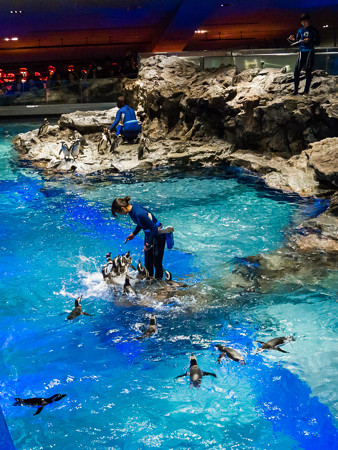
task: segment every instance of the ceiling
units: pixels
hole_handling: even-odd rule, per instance
[[[129,49],[135,52],[198,50],[214,50],[238,48],[281,47],[286,46],[286,37],[297,29],[299,15],[305,11],[312,15],[314,25],[320,30],[323,45],[333,46],[336,39],[338,16],[338,0],[255,0],[232,0],[228,1],[213,0],[36,0],[0,0],[0,48],[1,64],[44,61],[64,61],[102,58],[108,55],[112,57],[120,57]]]

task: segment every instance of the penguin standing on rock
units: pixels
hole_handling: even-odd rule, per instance
[[[49,125],[48,119],[46,118],[44,118],[42,123],[39,128],[38,132],[38,136],[39,138],[43,136],[43,135],[47,133]]]
[[[14,406],[20,405],[31,406],[39,406],[39,407],[34,415],[39,415],[45,406],[54,402],[59,401],[63,398],[67,396],[66,394],[56,394],[48,398],[31,398],[27,399],[15,398],[16,402],[15,401]]]
[[[59,154],[63,153],[65,159],[67,162],[70,158],[70,149],[69,149],[67,144],[63,141],[61,143],[61,149],[59,153]]]
[[[209,375],[217,378],[216,374],[208,372],[202,371],[197,364],[197,360],[194,354],[192,353],[191,352],[190,361],[190,369],[185,373],[176,377],[175,378],[175,379],[189,375],[190,375],[190,387],[194,386],[195,387],[199,388],[201,384],[203,376],[207,376]]]
[[[143,339],[150,338],[157,330],[156,323],[156,319],[154,314],[152,314],[150,318],[150,322],[148,327],[143,333],[140,337],[137,337],[137,340],[141,340]]]
[[[78,138],[71,146],[69,150],[70,151],[70,155],[72,156],[74,160],[79,156],[81,148],[80,140]]]
[[[139,279],[149,279],[149,272],[142,264],[140,259],[137,265],[138,274],[137,277]]]
[[[112,144],[109,132],[109,129],[105,128],[102,134],[102,135],[101,139],[98,145],[98,151],[100,154],[104,154],[108,149],[110,149],[111,144]]]

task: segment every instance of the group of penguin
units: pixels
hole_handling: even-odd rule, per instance
[[[156,282],[156,280],[149,276],[147,269],[142,265],[140,259],[137,265],[137,270],[132,263],[132,258],[129,251],[127,253],[111,258],[111,253],[106,254],[107,263],[103,266],[102,271],[103,279],[109,283],[115,278],[125,274],[125,279],[123,289],[123,295],[137,295],[130,283],[130,276],[128,273],[128,267],[138,271],[137,279],[148,280],[152,282]],[[204,376],[209,376],[218,377],[215,373],[201,370],[198,365],[196,356],[191,352],[189,370],[182,374],[175,377],[175,380],[182,377],[190,376],[190,387],[200,388]],[[65,394],[56,394],[48,398],[42,398],[38,397],[26,399],[16,398],[14,405],[19,405],[34,406],[38,408],[34,415],[40,414],[44,407],[49,404],[59,401],[67,395]],[[296,339],[292,336],[273,338],[267,342],[257,341],[261,346],[256,353],[266,350],[274,350],[285,353],[289,353],[279,347]],[[226,357],[243,365],[246,363],[241,353],[233,348],[219,344],[214,345],[220,352],[217,362],[221,363],[222,358]],[[145,331],[135,339],[140,340],[147,339],[154,335],[157,331],[157,324],[155,315],[151,313],[149,324]],[[81,304],[82,296],[75,299],[75,307],[68,315],[67,320],[73,320],[81,315],[92,316],[83,311]],[[165,281],[170,283],[172,279],[171,273],[165,269]]]
[[[120,143],[122,138],[114,133],[111,133],[108,127],[103,130],[101,138],[98,145],[98,150],[99,154],[103,154],[108,151],[113,152],[117,147]],[[69,148],[66,142],[62,141],[61,144],[61,148],[59,154],[63,153],[64,159],[67,161],[71,160],[72,157],[74,161],[78,157],[82,149],[80,139],[76,139]],[[49,126],[49,122],[47,118],[44,118],[39,128],[38,133],[38,137],[40,138],[46,134],[47,134]]]

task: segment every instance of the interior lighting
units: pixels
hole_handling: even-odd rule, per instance
[[[328,25],[324,25],[323,28],[328,28],[330,26]]]
[[[14,37],[10,39],[13,41],[17,41],[18,39],[18,37]]]
[[[200,34],[201,34],[207,33],[207,30],[202,30],[204,29],[200,30],[196,30],[195,33]]]
[[[11,39],[7,37],[3,39],[6,41],[9,41]]]

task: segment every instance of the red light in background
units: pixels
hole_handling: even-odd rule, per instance
[[[20,73],[25,77],[29,76],[28,75],[28,71],[27,68],[23,68],[25,67],[19,69],[19,73]]]

